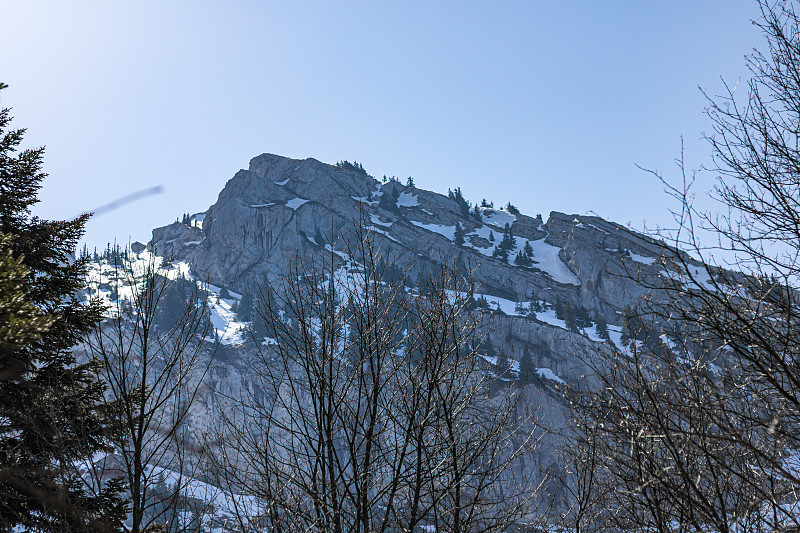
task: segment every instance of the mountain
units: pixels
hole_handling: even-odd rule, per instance
[[[136,243],[130,247],[134,263],[143,264],[155,255],[173,277],[188,277],[204,282],[215,336],[221,348],[204,353],[210,364],[201,397],[188,422],[195,436],[211,433],[228,399],[255,390],[245,363],[255,348],[247,329],[249,317],[237,315],[247,298],[251,300],[267,285],[278,287],[295,264],[311,270],[332,261],[335,267],[353,268],[357,261],[348,255],[348,245],[359,225],[371,235],[383,255],[383,262],[413,288],[438,272],[445,263],[474,279],[476,304],[489,327],[482,355],[490,372],[497,369],[501,353],[511,361],[510,379],[526,386],[526,400],[552,429],[568,426],[570,415],[558,387],[591,379],[591,366],[597,355],[621,344],[624,309],[637,303],[646,291],[635,279],[657,280],[667,264],[664,244],[598,217],[551,212],[546,220],[519,213],[512,205],[505,209],[469,205],[458,188],[446,195],[420,189],[393,179],[382,182],[367,174],[359,164],[330,165],[313,159],[297,160],[265,153],[251,160],[248,170],[240,170],[227,183],[210,209],[155,230],[146,248]],[[559,438],[554,431],[533,457],[522,457],[519,466],[540,479],[557,463]],[[124,297],[124,288],[114,289],[107,281],[112,262],[108,253],[90,266],[97,294],[109,300]],[[522,382],[519,361],[528,353],[535,371]]]
[[[390,263],[402,265],[411,284],[434,274],[442,262],[450,262],[475,278],[478,296],[483,295],[494,313],[491,340],[495,348],[518,360],[526,346],[532,351],[537,367],[548,368],[563,379],[576,379],[586,371],[574,355],[601,349],[605,341],[595,333],[594,323],[602,320],[609,326],[610,339],[618,344],[624,307],[635,304],[645,292],[630,274],[658,276],[664,244],[598,217],[551,212],[546,222],[540,218],[489,207],[473,207],[467,214],[457,194],[443,195],[391,180],[383,184],[356,167],[344,168],[309,159],[297,160],[265,153],[252,159],[248,169],[235,173],[208,211],[192,216],[188,224],[177,222],[154,230],[148,249],[188,265],[195,277],[237,293],[255,292],[265,280],[275,284],[296,263],[319,266],[325,254],[343,262],[347,236],[362,219]],[[556,317],[556,304],[576,310],[583,317],[576,326]],[[495,256],[508,224],[512,245],[505,258]],[[533,251],[529,267],[515,264],[513,260],[528,246]],[[456,224],[463,230],[463,245],[455,245]]]

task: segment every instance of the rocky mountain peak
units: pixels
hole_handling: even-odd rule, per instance
[[[660,268],[658,257],[664,248],[652,239],[599,217],[551,212],[546,222],[514,210],[472,205],[456,190],[444,195],[393,180],[381,183],[354,163],[327,164],[312,158],[300,160],[265,153],[252,159],[247,170],[241,169],[228,181],[212,207],[192,217],[189,224],[176,223],[154,230],[149,249],[187,264],[196,277],[238,293],[253,292],[265,282],[275,283],[299,260],[309,268],[325,259],[342,262],[346,260],[346,237],[357,224],[370,233],[390,264],[402,265],[408,283],[412,285],[435,273],[444,261],[471,273],[477,283],[479,300],[496,315],[491,341],[515,357],[527,346],[535,346],[541,360],[568,376],[575,346],[600,350],[605,340],[592,333],[592,324],[599,321],[618,328],[624,308],[638,301],[644,290],[627,276],[631,269],[657,276]],[[583,318],[581,324],[566,324],[557,307],[577,309]]]

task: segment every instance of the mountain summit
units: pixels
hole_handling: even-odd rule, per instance
[[[458,187],[444,195],[415,187],[413,180],[374,179],[357,163],[326,164],[311,158],[302,161],[265,153],[252,159],[248,169],[238,171],[227,183],[210,209],[154,230],[146,249],[134,244],[124,261],[116,248],[90,264],[93,295],[117,304],[117,318],[132,319],[129,296],[137,281],[120,284],[116,268],[129,263],[132,271],[147,272],[147,265],[159,265],[159,277],[175,279],[173,295],[165,296],[155,319],[166,324],[185,307],[187,295],[198,290],[209,312],[208,331],[192,341],[201,346],[202,373],[186,379],[202,385],[187,421],[190,445],[204,446],[199,436],[212,434],[234,398],[265,394],[252,363],[279,343],[267,333],[256,311],[260,297],[272,298],[292,273],[296,276],[326,266],[352,280],[367,269],[354,251],[355,238],[368,234],[379,253],[381,279],[407,293],[424,294],[425,283],[447,267],[475,282],[464,300],[485,333],[470,344],[478,372],[490,378],[500,396],[512,385],[523,391],[525,408],[536,412],[553,431],[542,437],[547,444],[520,458],[515,467],[541,481],[559,461],[560,429],[571,424],[571,413],[562,393],[564,384],[580,385],[594,379],[592,370],[614,346],[623,350],[628,340],[622,331],[629,313],[646,292],[636,278],[653,281],[672,268],[669,255],[676,253],[660,242],[598,217],[551,212],[545,222],[540,215],[527,216],[510,204],[501,209],[485,201],[476,206],[466,200]],[[695,263],[683,256],[683,264],[693,268]],[[331,288],[340,281],[331,275]]]
[[[388,264],[398,264],[411,285],[432,276],[444,261],[471,273],[476,283],[478,303],[493,315],[493,326],[489,334],[491,345],[516,361],[526,352],[532,353],[534,366],[548,370],[539,374],[570,380],[586,372],[574,353],[590,354],[608,342],[619,343],[624,308],[639,301],[645,290],[630,278],[631,271],[656,276],[662,267],[657,259],[665,247],[653,239],[597,217],[551,212],[547,220],[522,214],[512,206],[470,205],[458,188],[444,195],[391,179],[382,182],[369,175],[358,163],[326,164],[312,158],[300,160],[264,153],[252,159],[248,169],[238,171],[226,184],[215,203],[205,212],[154,230],[149,250],[187,264],[195,277],[240,294],[255,293],[263,282],[275,283],[295,264],[318,266],[323,258],[346,262],[346,237],[358,223],[372,233]]]
[[[515,302],[528,302],[536,298],[554,304],[557,298],[579,306],[615,325],[622,310],[641,296],[643,290],[620,276],[633,266],[655,271],[654,261],[663,248],[651,239],[597,217],[551,212],[547,221],[502,208],[470,206],[457,189],[446,196],[391,179],[383,184],[352,164],[330,165],[313,159],[297,160],[265,153],[250,160],[249,170],[240,170],[227,183],[215,203],[206,212],[192,216],[187,224],[176,223],[154,230],[150,248],[163,255],[187,262],[198,277],[239,292],[252,290],[265,277],[271,282],[279,278],[293,260],[313,265],[323,251],[341,256],[345,249],[340,237],[362,220],[388,257],[407,266],[409,277],[414,281],[428,275],[444,260],[469,267],[483,294]]]

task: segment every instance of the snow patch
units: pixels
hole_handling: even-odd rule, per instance
[[[560,248],[546,243],[544,239],[532,241],[521,237],[514,237],[515,243],[514,249],[509,252],[508,264],[512,264],[516,255],[524,249],[525,243],[529,242],[533,250],[533,267],[543,271],[548,274],[556,281],[563,284],[582,285],[580,280],[559,257]],[[480,247],[468,244],[472,248],[486,256],[491,257],[497,244],[502,240],[502,233],[489,226],[485,225],[467,234],[477,236],[489,241],[490,233],[494,238],[494,242],[490,242],[490,247]],[[414,222],[417,226],[421,224]],[[469,242],[468,238],[465,243]]]
[[[544,239],[534,241],[530,241],[532,247],[534,252],[533,256],[534,266],[547,273],[556,281],[564,284],[581,285],[581,281],[567,266],[559,257],[560,248],[546,243]]]
[[[197,499],[210,504],[211,512],[203,512],[204,527],[211,528],[211,523],[214,518],[230,518],[242,515],[247,516],[257,516],[262,513],[266,504],[255,497],[226,492],[214,485],[198,480],[175,471],[156,466],[149,465],[145,467],[149,480],[162,480],[167,486],[178,490],[184,497]],[[215,528],[203,530],[207,531],[223,531]]]
[[[374,226],[368,226],[367,229],[374,232],[378,233],[399,244],[403,244],[402,243],[393,237],[387,232],[386,231],[381,229]]]
[[[611,235],[610,234],[609,232],[602,229],[593,224],[586,224],[590,227],[603,233],[607,235]]]
[[[647,265],[651,265],[655,262],[655,258],[640,255],[635,253],[631,251],[627,251],[631,259],[636,262]]]
[[[391,227],[393,223],[391,222],[383,222],[380,220],[380,216],[376,214],[372,214],[370,217],[371,223],[386,227]]]
[[[215,301],[209,300],[209,308],[210,318],[217,335],[220,339],[220,343],[226,345],[239,344],[244,342],[244,323],[238,321],[236,315],[231,308],[233,300],[218,298]]]
[[[351,196],[352,199],[368,205],[373,207],[379,204],[379,198],[383,195],[383,191],[377,190],[372,192],[372,200],[368,200],[366,196]]]
[[[297,197],[287,201],[285,205],[289,208],[293,210],[297,209],[301,206],[309,201],[309,200]]]
[[[475,246],[470,243],[469,246],[487,256],[491,256],[495,246],[498,242],[498,234],[502,239],[502,233],[495,234],[495,230],[488,226],[484,225],[466,235],[474,235],[484,239],[490,242],[489,247],[485,248]],[[490,234],[493,238],[494,242],[489,240]],[[470,241],[465,240],[465,244]]]
[[[561,384],[566,384],[566,382],[552,371],[551,369],[547,368],[536,368],[536,372],[539,376],[549,380],[551,380]]]
[[[193,226],[202,229],[204,220],[206,218],[206,214],[204,213],[200,213],[194,215],[191,220]]]
[[[397,202],[397,207],[414,207],[419,205],[417,195],[413,195],[410,193],[404,192],[399,195]]]
[[[535,311],[535,318],[540,321],[549,325],[561,328],[567,330],[566,324],[563,320],[556,318],[555,309],[549,308],[544,311]]]
[[[610,339],[617,347],[622,347],[622,328],[619,326],[608,325],[607,327]]]
[[[516,216],[504,210],[497,210],[490,208],[480,208],[481,216],[484,223],[493,225],[502,228],[507,224],[511,225],[516,220]]]
[[[415,221],[411,221],[413,225],[420,227],[427,230],[441,235],[452,241],[454,238],[455,226],[447,226],[436,224],[426,224],[421,222]]]
[[[490,307],[494,307],[494,309],[502,312],[507,315],[514,316],[522,316],[527,313],[517,311],[520,303],[511,300],[486,294],[477,293],[473,296],[477,299],[475,300],[483,298],[489,303]],[[524,302],[523,304],[528,302]]]
[[[333,254],[337,255],[346,261],[350,262],[351,260],[350,256],[346,253],[335,249],[332,245],[328,244],[325,244],[325,249]]]
[[[497,367],[499,356],[491,356],[483,354],[476,354],[480,357],[491,364],[492,366]],[[519,374],[520,366],[519,361],[508,359],[509,366],[510,366],[509,370],[513,373]]]
[[[199,281],[191,273],[189,264],[181,261],[165,262],[163,258],[146,250],[139,254],[130,253],[122,265],[109,264],[106,259],[96,263],[89,263],[87,271],[87,279],[91,295],[99,297],[108,306],[106,317],[113,318],[119,315],[121,300],[133,300],[134,290],[142,290],[141,285],[144,281],[144,275],[152,265],[156,265],[156,273],[171,280],[186,279],[197,283],[200,295],[206,294],[210,317],[214,331],[222,344],[238,344],[244,341],[244,327],[246,323],[238,321],[232,307],[237,300],[241,299],[241,295],[230,291],[231,298],[225,299],[220,297],[221,287]],[[116,300],[112,299],[112,291],[116,291]],[[100,285],[107,285],[110,289],[101,289]],[[127,274],[124,269],[129,269],[131,273]],[[132,277],[134,286],[129,285]],[[214,337],[206,340],[215,341]]]

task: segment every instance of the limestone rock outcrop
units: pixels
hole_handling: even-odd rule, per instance
[[[176,260],[187,261],[196,277],[240,293],[255,290],[264,280],[274,284],[299,261],[307,268],[320,265],[322,259],[343,260],[349,236],[358,225],[371,232],[388,260],[401,265],[412,284],[434,273],[444,261],[473,274],[480,294],[496,298],[496,315],[490,337],[494,346],[517,360],[526,345],[534,355],[536,365],[549,368],[565,380],[583,374],[574,354],[602,350],[605,343],[585,331],[567,331],[563,323],[543,317],[547,313],[509,312],[510,301],[524,307],[535,299],[553,305],[560,302],[585,309],[592,320],[603,320],[612,328],[619,326],[624,308],[637,302],[645,291],[634,281],[635,275],[658,276],[664,244],[596,216],[568,215],[552,211],[547,220],[492,208],[472,208],[467,214],[457,199],[390,180],[384,184],[364,172],[328,164],[312,159],[298,160],[265,153],[251,160],[248,170],[240,170],[227,183],[213,206],[192,218],[190,225],[176,223],[154,230],[149,247]],[[494,256],[508,223],[514,244],[506,258]],[[515,265],[516,254],[523,251],[527,243],[533,251],[531,265]],[[463,245],[454,243],[457,224],[465,236]]]

